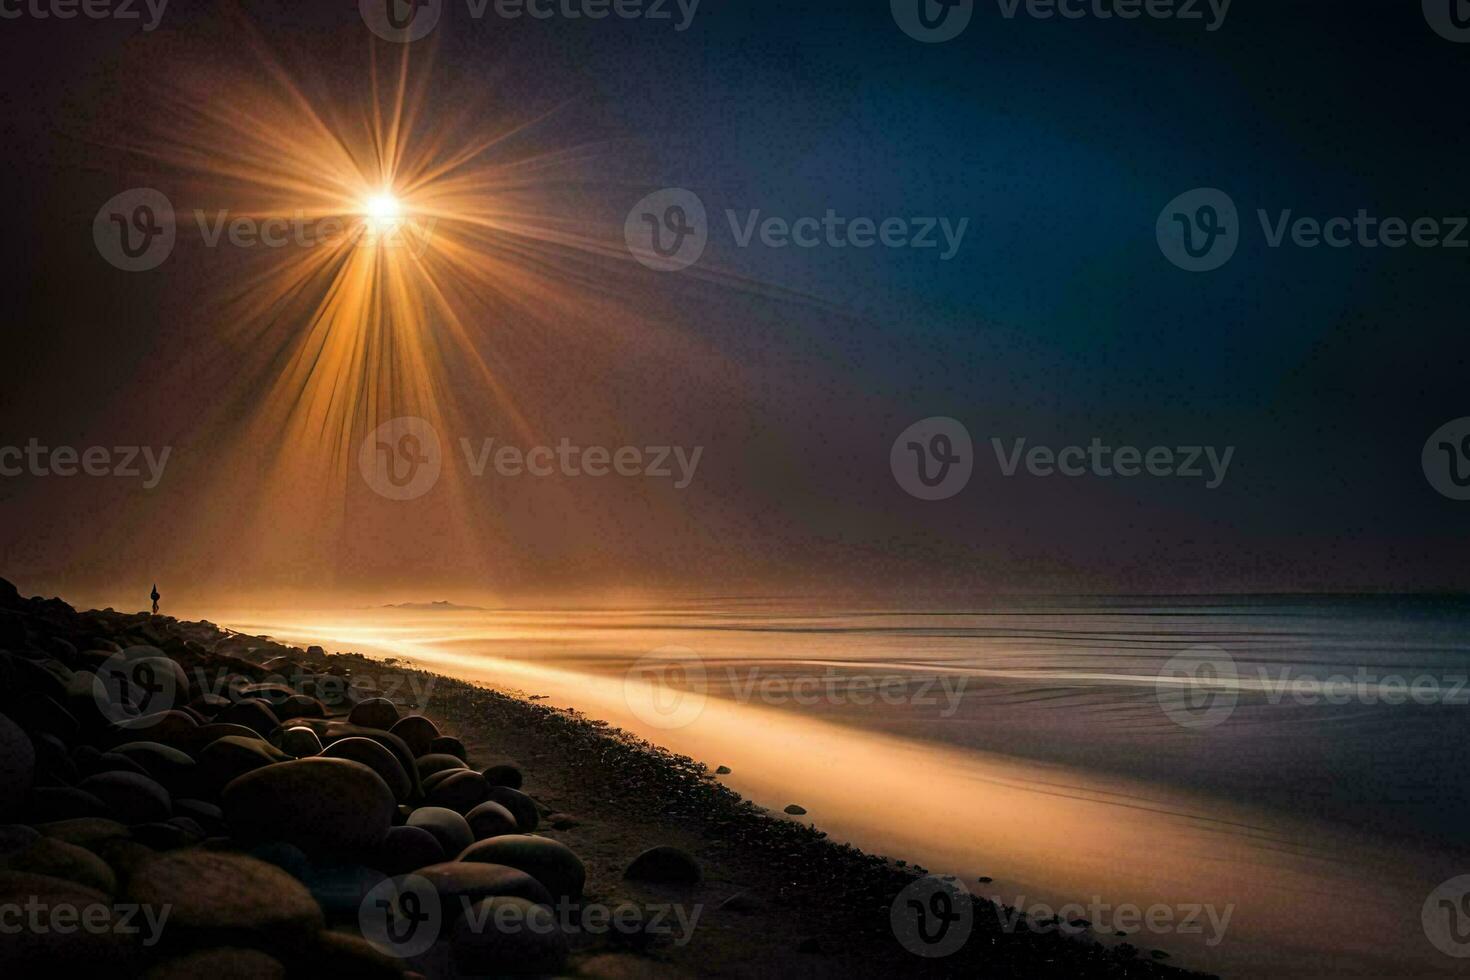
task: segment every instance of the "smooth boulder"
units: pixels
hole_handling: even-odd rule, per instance
[[[520,831],[526,833],[534,831],[539,824],[540,817],[538,807],[530,797],[518,790],[503,786],[492,786],[487,788],[485,799],[499,803],[507,808],[515,817]]]
[[[633,860],[625,871],[624,878],[660,884],[685,885],[697,884],[702,878],[701,869],[693,857],[681,849],[666,845],[660,845],[644,851]]]
[[[372,768],[389,786],[398,802],[408,801],[412,791],[412,784],[407,774],[393,753],[374,739],[365,737],[349,737],[336,740],[319,752],[321,758],[333,758],[350,759]]]
[[[34,779],[36,758],[34,747],[24,731],[7,716],[0,714],[0,820],[8,820],[22,812],[30,793]]]
[[[124,892],[128,901],[157,908],[172,907],[162,943],[171,948],[214,946],[241,946],[269,951],[300,949],[307,946],[324,925],[323,913],[304,886],[280,868],[245,855],[198,849],[170,852],[137,868]]]
[[[503,764],[486,768],[482,773],[488,785],[493,786],[503,786],[519,790],[523,784],[523,775],[515,765]]]
[[[404,740],[416,757],[427,754],[431,751],[430,746],[439,733],[437,726],[429,719],[421,715],[409,715],[400,719],[390,727],[390,732]]]
[[[554,974],[560,971],[568,956],[568,942],[550,909],[521,897],[504,896],[487,898],[476,903],[456,923],[451,933],[450,948],[453,962],[458,971],[465,975]]]
[[[355,705],[350,712],[348,720],[351,724],[388,731],[399,721],[399,712],[393,702],[385,698],[368,698]]]
[[[77,788],[98,798],[120,822],[128,824],[145,823],[166,820],[172,813],[171,796],[161,784],[151,778],[131,772],[112,771],[94,774],[81,781]]]
[[[251,771],[233,780],[223,791],[220,802],[231,834],[244,842],[279,840],[297,845],[309,855],[370,851],[384,840],[397,809],[392,789],[373,769],[353,760],[317,757],[284,762]]]
[[[408,818],[405,826],[422,828],[434,836],[448,858],[457,855],[474,842],[475,838],[465,816],[448,808],[429,806],[415,808]]]
[[[497,864],[522,870],[536,878],[555,898],[576,901],[581,897],[586,878],[585,866],[574,852],[560,841],[538,836],[512,834],[483,840],[471,846],[459,856],[459,861]]]
[[[445,807],[462,813],[466,813],[487,800],[488,788],[481,773],[466,769],[454,771],[426,791],[426,801],[429,805]]]
[[[449,861],[419,869],[414,873],[429,883],[437,892],[446,920],[462,913],[467,904],[473,904],[485,898],[500,897],[519,897],[538,904],[551,905],[552,899],[548,890],[532,876],[518,869],[488,863]]]
[[[513,814],[501,804],[491,801],[486,801],[477,805],[466,814],[466,819],[477,841],[483,841],[489,838],[518,833],[519,826]]]

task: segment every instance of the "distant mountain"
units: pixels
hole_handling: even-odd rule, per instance
[[[409,602],[394,604],[386,604],[382,608],[424,611],[483,611],[482,607],[463,605],[441,600],[430,602]]]

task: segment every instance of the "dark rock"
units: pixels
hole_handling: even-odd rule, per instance
[[[486,898],[499,897],[519,897],[539,904],[550,905],[552,900],[547,889],[526,872],[499,865],[475,862],[471,863],[449,861],[419,869],[414,873],[429,883],[437,892],[446,922],[461,914],[467,904],[472,904]]]
[[[0,820],[7,821],[23,812],[27,804],[34,781],[36,757],[34,747],[24,731],[7,716],[0,714]]]
[[[452,859],[473,843],[475,839],[472,831],[465,817],[456,811],[444,807],[425,806],[416,808],[408,818],[407,826],[421,828],[432,834],[438,841],[446,857]]]
[[[106,817],[111,815],[107,806],[95,795],[75,787],[44,787],[36,789],[32,795],[28,818],[34,823],[45,823],[83,817]]]
[[[240,701],[218,713],[216,717],[216,722],[228,724],[238,724],[251,730],[266,739],[280,724],[280,720],[266,700],[252,698]]]
[[[329,930],[319,934],[316,947],[292,963],[303,977],[349,977],[353,980],[398,980],[404,976],[404,961],[380,951],[365,939],[354,934]]]
[[[433,741],[439,734],[437,726],[429,719],[421,715],[409,715],[400,719],[390,727],[390,731],[404,740],[416,757],[428,754]]]
[[[194,759],[177,748],[154,742],[131,742],[115,746],[108,755],[121,755],[141,766],[145,773],[172,792],[186,792],[192,788],[196,766]]]
[[[312,757],[322,754],[323,745],[316,732],[311,728],[304,726],[296,726],[285,729],[278,734],[279,747],[287,754],[297,758]]]
[[[64,785],[76,782],[81,776],[65,744],[58,737],[42,732],[33,732],[30,736],[36,755],[35,767],[37,784]]]
[[[367,864],[388,876],[398,876],[433,864],[440,863],[455,856],[446,853],[438,838],[423,826],[406,825],[391,827],[387,836]]]
[[[697,884],[702,878],[701,869],[693,857],[681,849],[666,845],[661,845],[649,849],[637,856],[625,871],[624,877],[658,884],[687,885]]]
[[[514,816],[506,807],[496,802],[486,801],[475,806],[466,813],[466,819],[477,841],[481,841],[501,835],[516,834],[519,828]]]
[[[112,728],[112,742],[126,742],[144,739],[185,747],[179,744],[194,737],[201,727],[193,716],[178,710],[168,710],[116,722]]]
[[[783,812],[789,815],[804,815],[808,812],[806,809],[796,804],[790,804],[785,807]]]
[[[522,898],[506,896],[482,899],[456,923],[451,935],[450,946],[453,962],[459,972],[471,975],[554,974],[560,971],[568,955],[568,940],[558,927],[555,916],[550,909]]]
[[[321,909],[329,923],[357,923],[363,903],[371,890],[386,878],[383,873],[358,863],[310,863],[300,879]]]
[[[503,764],[489,767],[482,772],[488,786],[503,786],[519,790],[523,784],[523,778],[519,769],[515,765]]]
[[[336,740],[321,750],[320,757],[350,759],[372,768],[388,785],[393,792],[395,800],[401,802],[408,800],[412,792],[412,783],[394,753],[377,741],[366,737],[349,737]]]
[[[456,756],[445,753],[432,753],[416,758],[417,771],[422,780],[439,772],[454,769],[463,769],[467,768],[463,760]]]
[[[733,771],[727,766],[721,765],[716,768],[715,773],[717,775],[726,775],[731,773]]]
[[[498,864],[524,871],[538,880],[554,898],[575,902],[581,898],[586,877],[584,864],[573,851],[561,842],[538,836],[512,834],[479,841],[460,855],[459,861]]]
[[[75,818],[40,824],[35,828],[43,835],[83,847],[98,853],[99,844],[110,840],[127,839],[129,835],[128,828],[115,820],[100,818]]]
[[[327,712],[324,704],[316,698],[303,694],[294,694],[275,707],[276,716],[283,722],[294,719],[307,718],[319,719],[325,717]]]
[[[210,693],[205,693],[190,701],[187,706],[199,714],[209,718],[214,718],[217,714],[230,706],[233,702],[228,698],[218,694]]]
[[[392,701],[384,698],[370,698],[355,705],[349,714],[349,722],[356,725],[388,731],[392,729],[399,718],[399,711]]]
[[[156,858],[135,871],[125,891],[127,901],[157,908],[172,906],[162,945],[177,947],[232,945],[274,951],[307,948],[324,925],[322,912],[303,885],[279,868],[244,855],[189,848]]]
[[[0,929],[0,960],[8,977],[22,978],[48,976],[125,976],[134,972],[135,954],[131,937],[110,926],[104,929],[78,929],[74,931],[15,929]],[[23,907],[29,902],[52,908],[68,907],[80,910],[82,915],[102,915],[88,910],[100,906],[108,909],[105,916],[115,927],[116,919],[110,908],[111,899],[103,893],[73,882],[28,872],[0,871],[0,906],[15,905]]]
[[[436,772],[422,779],[421,783],[422,787],[422,792],[426,795],[431,792],[438,785],[451,776],[469,770],[456,768],[452,768]]]
[[[437,782],[432,789],[426,792],[426,801],[428,805],[446,807],[462,813],[467,813],[481,803],[485,802],[489,788],[481,774],[472,770],[465,769],[452,772],[445,778]]]
[[[288,971],[281,962],[268,954],[257,950],[226,947],[203,950],[168,960],[151,968],[144,976],[143,980],[198,980],[203,977],[212,980],[285,980]]]
[[[116,877],[111,868],[93,852],[77,845],[54,838],[39,836],[27,846],[0,856],[0,869],[44,875],[75,883],[111,896],[117,888]]]
[[[536,804],[530,797],[518,790],[503,786],[492,786],[487,789],[485,799],[499,803],[507,808],[515,817],[520,831],[526,833],[534,831],[538,827],[540,816]]]
[[[169,738],[163,739],[166,743],[178,748],[199,759],[202,751],[209,745],[221,738],[231,737],[264,742],[268,741],[254,731],[243,726],[230,724],[210,723],[185,732],[178,733]]]
[[[402,739],[388,731],[370,728],[334,720],[323,721],[302,720],[302,724],[310,725],[321,735],[324,746],[344,738],[357,737],[369,738],[391,751],[409,776],[412,786],[412,795],[418,795],[420,786],[419,775],[414,756]]]
[[[81,781],[77,788],[97,796],[120,822],[131,824],[166,820],[172,813],[171,796],[163,786],[151,778],[129,772],[105,772],[92,775]]]
[[[333,758],[307,758],[264,767],[241,775],[223,789],[221,802],[231,834],[242,841],[283,840],[297,845],[310,855],[369,851],[381,843],[391,825],[395,807],[393,791],[372,768],[352,760]]]
[[[306,853],[294,845],[279,841],[273,841],[251,847],[248,852],[249,856],[276,866],[299,880],[303,880],[310,873],[311,863]]]
[[[154,850],[166,851],[195,845],[203,841],[207,835],[202,827],[188,818],[171,818],[167,821],[135,825],[130,828],[133,839]]]
[[[90,758],[88,765],[82,768],[81,773],[83,777],[104,772],[128,772],[143,776],[149,775],[146,769],[139,763],[125,756],[109,751]]]
[[[458,737],[441,735],[432,740],[428,749],[428,754],[445,754],[452,755],[463,761],[467,761],[467,751],[463,742]]]
[[[223,812],[217,805],[201,800],[189,798],[176,798],[173,802],[174,813],[178,817],[190,818],[209,833],[218,832],[223,826]]]
[[[200,789],[212,795],[217,795],[228,784],[245,774],[267,766],[288,761],[290,756],[255,736],[227,735],[212,742],[200,751],[198,759]]]
[[[19,824],[0,825],[0,855],[7,854],[25,847],[42,836],[39,831],[30,826]]]

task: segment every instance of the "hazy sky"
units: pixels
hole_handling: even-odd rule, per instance
[[[104,201],[135,186],[160,189],[180,212],[254,207],[177,150],[207,134],[218,172],[251,146],[294,139],[310,109],[347,130],[374,102],[369,48],[391,65],[401,46],[374,40],[352,4],[240,3],[265,59],[218,6],[171,6],[151,33],[134,22],[21,18],[4,24],[1,62],[8,348],[0,394],[0,446],[169,448],[156,487],[139,478],[21,474],[0,478],[0,573],[37,592],[157,580],[179,592],[371,589],[413,597],[634,591],[884,596],[919,603],[994,591],[1392,590],[1462,588],[1469,504],[1436,493],[1420,464],[1426,438],[1470,409],[1462,300],[1470,247],[1270,247],[1267,225],[1308,217],[1434,218],[1447,237],[1470,208],[1461,177],[1467,136],[1460,100],[1470,49],[1435,35],[1416,3],[1344,14],[1310,2],[1234,3],[1216,31],[1197,21],[1006,18],[997,3],[981,3],[959,38],[925,45],[903,34],[886,2],[702,2],[682,32],[671,21],[472,18],[459,0],[411,53],[422,91],[413,140],[459,145],[504,134],[482,157],[510,169],[503,213],[558,237],[554,248],[495,239],[499,265],[462,289],[468,340],[490,375],[472,369],[442,319],[428,312],[413,337],[441,366],[428,386],[445,475],[423,495],[399,501],[375,493],[358,468],[358,446],[388,417],[432,411],[384,396],[335,434],[283,419],[305,324],[289,305],[248,323],[231,311],[260,294],[259,270],[289,266],[299,249],[210,248],[186,232],[158,269],[125,273],[98,255],[92,223]],[[991,441],[1060,450],[1071,445],[1234,449],[1222,478],[1006,474]],[[692,190],[707,210],[708,247],[692,269],[658,273],[629,259],[623,223],[640,198],[669,186]],[[1221,188],[1238,209],[1239,250],[1218,270],[1188,273],[1165,258],[1154,225],[1170,199],[1199,186]],[[957,495],[928,502],[906,492],[890,467],[890,447],[911,424],[937,415],[959,420],[973,441],[973,475]],[[638,447],[643,466],[667,445],[671,477],[473,472],[486,438],[516,446]],[[741,245],[751,221],[825,217],[899,219],[911,234],[933,219],[936,248]],[[682,488],[674,447],[701,454]],[[377,391],[398,392],[401,379],[372,364]]]

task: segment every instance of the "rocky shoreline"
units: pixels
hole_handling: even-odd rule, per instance
[[[1187,975],[1116,939],[1026,919],[909,866],[831,842],[814,826],[767,813],[720,784],[706,766],[569,711],[509,693],[351,654],[331,654],[147,613],[77,612],[59,599],[26,598],[0,579],[0,927],[0,960],[12,977],[75,967],[108,976],[195,977],[559,975],[584,977],[964,975],[1154,977]]]

